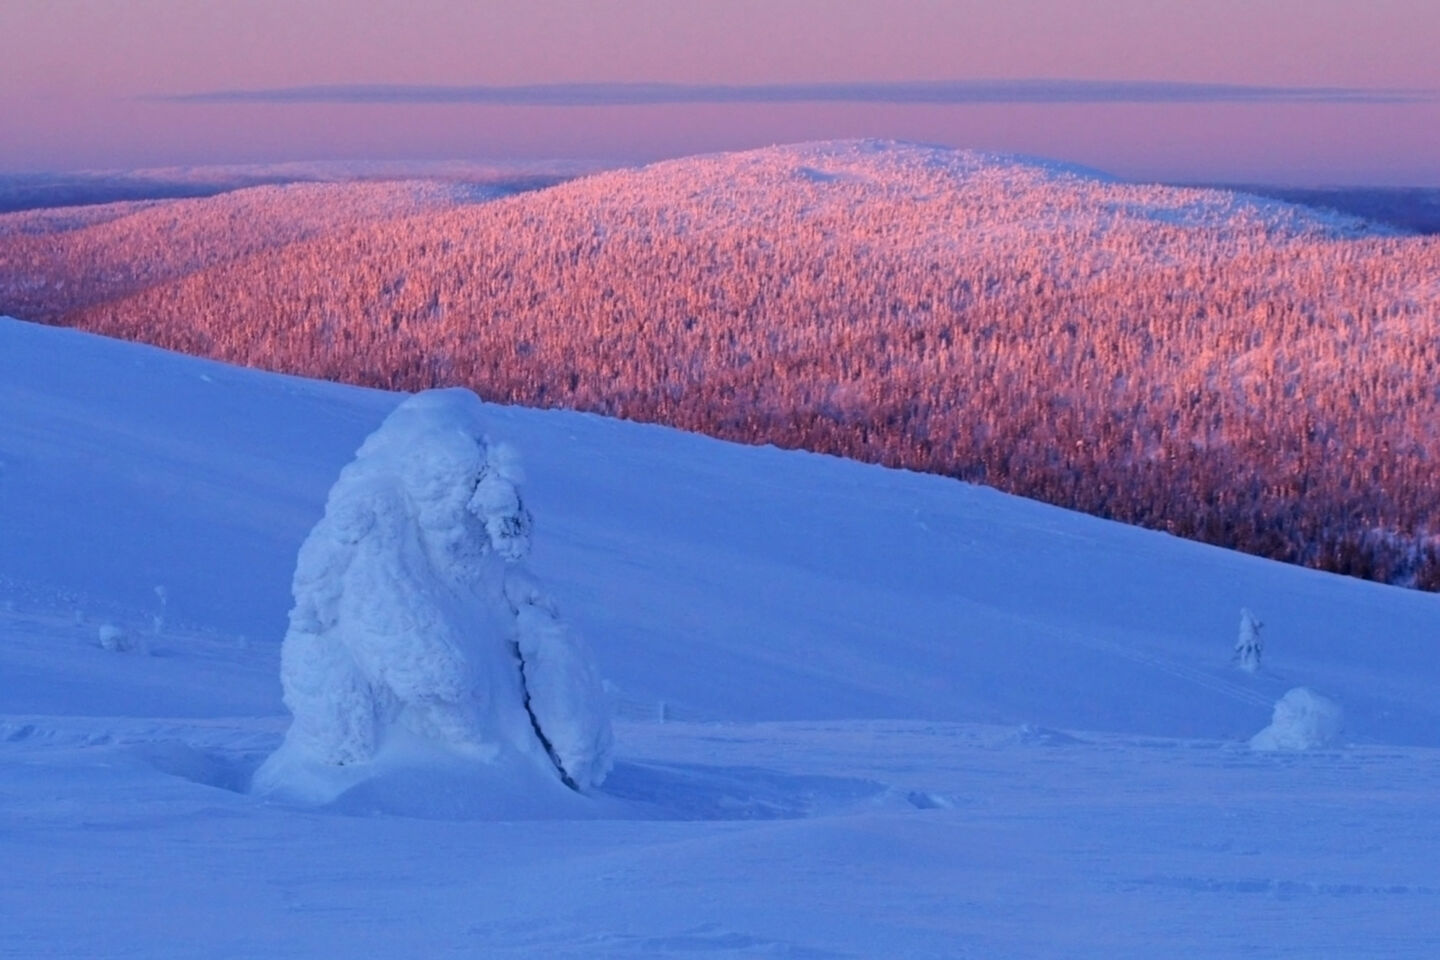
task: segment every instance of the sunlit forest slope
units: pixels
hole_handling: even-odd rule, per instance
[[[0,310],[249,365],[397,389],[463,382],[493,400],[598,411],[750,442],[800,447],[963,478],[1060,505],[1262,555],[1374,579],[1440,589],[1440,416],[1440,237],[1411,236],[1353,218],[1231,192],[1127,184],[1087,171],[1017,158],[870,141],[803,145],[675,161],[592,176],[487,203],[466,203],[437,186],[262,188],[209,199],[116,209],[112,219],[62,228],[0,226]]]

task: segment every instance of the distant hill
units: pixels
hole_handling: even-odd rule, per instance
[[[8,273],[7,303],[13,311],[44,321],[63,316],[80,307],[107,302],[221,264],[375,221],[410,216],[429,210],[448,209],[473,197],[470,188],[424,181],[344,184],[300,183],[254,187],[185,202],[128,202],[22,212],[0,217],[0,269]]]
[[[562,162],[491,164],[458,162],[309,162],[156,168],[131,171],[85,171],[46,173],[0,173],[0,214],[46,209],[210,197],[237,190],[270,185],[424,179],[452,183],[487,186],[506,194],[553,185],[586,170],[582,164]]]
[[[548,189],[477,204],[446,196],[357,201],[352,214],[338,195],[317,205],[327,219],[313,230],[302,195],[275,188],[226,195],[254,211],[232,219],[212,200],[169,203],[164,228],[144,209],[35,240],[0,231],[0,310],[251,365],[395,389],[465,382],[493,400],[599,411],[750,442],[799,447],[965,478],[1075,509],[1293,562],[1391,582],[1440,588],[1435,462],[1439,458],[1440,242],[1352,216],[1234,192],[1126,184],[1087,170],[1020,158],[886,142],[852,140],[692,158],[577,179]],[[169,230],[209,240],[178,257]]]

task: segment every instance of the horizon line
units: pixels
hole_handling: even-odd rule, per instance
[[[324,84],[142,96],[138,100],[170,103],[335,104],[464,104],[498,106],[565,107],[643,106],[676,104],[855,103],[934,105],[1129,103],[1265,103],[1388,104],[1433,102],[1440,98],[1438,90],[1329,86],[1314,87],[1161,81],[1110,81],[1034,78],[1013,80],[991,80],[726,84],[691,84],[656,82],[597,82],[511,85],[357,84]]]

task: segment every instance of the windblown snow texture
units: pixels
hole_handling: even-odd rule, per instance
[[[507,770],[520,757],[557,771],[567,784],[581,791],[602,781],[610,766],[610,726],[600,680],[587,649],[567,629],[524,565],[532,520],[517,491],[518,466],[512,452],[491,445],[484,436],[479,399],[465,389],[420,393],[401,404],[364,443],[329,493],[325,514],[299,551],[293,589],[295,602],[282,652],[281,679],[294,722],[284,744],[257,774],[256,789],[323,801],[365,777],[364,772],[325,770],[371,763],[398,734]]]

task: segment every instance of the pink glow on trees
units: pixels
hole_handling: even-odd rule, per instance
[[[60,321],[230,361],[404,390],[461,382],[493,400],[594,410],[754,442],[812,449],[960,477],[1092,513],[1285,560],[1375,579],[1440,588],[1436,473],[1440,416],[1440,239],[1384,234],[1356,221],[1235,194],[1123,184],[1060,168],[902,145],[857,143],[765,150],[607,174],[488,204],[352,223],[239,257],[219,247],[210,266],[137,290],[106,286],[105,257],[163,258],[170,242],[137,215],[48,237],[59,270],[14,255],[31,241],[0,238],[0,310],[61,282],[99,291]]]

